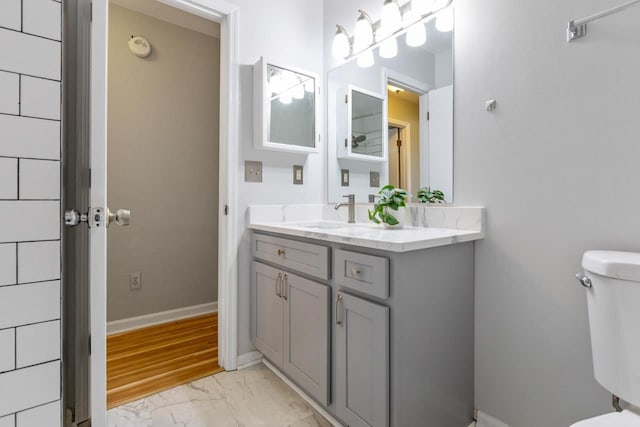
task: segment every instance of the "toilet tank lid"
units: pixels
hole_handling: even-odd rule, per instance
[[[582,263],[583,268],[587,271],[608,277],[625,280],[640,282],[640,253],[615,251],[602,251],[594,250],[585,252],[583,256]]]

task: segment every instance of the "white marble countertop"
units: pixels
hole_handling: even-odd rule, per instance
[[[431,208],[407,209],[407,224],[413,224],[397,229],[388,229],[367,221],[362,221],[362,212],[367,206],[358,206],[355,224],[348,224],[345,219],[336,217],[332,207],[320,205],[302,205],[300,206],[260,206],[250,207],[249,218],[249,228],[255,230],[324,241],[396,252],[403,252],[477,240],[485,237],[482,225],[483,208],[437,207]],[[432,216],[437,219],[432,220],[434,226],[427,224]]]

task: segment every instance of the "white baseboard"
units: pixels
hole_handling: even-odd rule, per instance
[[[263,354],[256,350],[239,355],[237,359],[237,369],[239,370],[244,369],[257,364],[261,363],[263,360]]]
[[[507,424],[480,411],[478,411],[476,427],[511,427],[507,425]]]
[[[107,324],[107,335],[111,335],[136,329],[174,321],[196,316],[213,313],[218,311],[218,302],[214,302],[204,304],[150,314],[109,322]]]
[[[270,369],[284,382],[303,398],[306,402],[325,418],[329,423],[335,427],[343,427],[343,425],[339,422],[330,414],[316,402],[311,398],[301,389],[288,378],[266,359],[263,359],[263,363]]]

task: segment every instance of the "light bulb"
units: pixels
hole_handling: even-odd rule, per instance
[[[333,56],[337,59],[344,59],[349,55],[350,51],[350,46],[349,37],[345,29],[338,25],[338,29],[335,34],[332,46],[332,52]]]
[[[287,105],[287,104],[291,104],[292,100],[292,95],[290,91],[285,91],[287,92],[282,93],[279,98],[281,103]]]
[[[313,93],[314,91],[314,80],[310,78],[306,80],[304,84],[304,90],[309,93]]]
[[[301,82],[295,86],[292,90],[291,92],[294,99],[298,99],[299,100],[304,98],[305,96],[305,92],[303,84]]]
[[[373,52],[369,50],[358,55],[357,59],[357,63],[359,67],[363,68],[367,68],[373,66],[375,62]]]
[[[434,10],[435,2],[434,0],[412,0],[411,10],[418,15],[422,16],[433,11]]]
[[[406,34],[406,44],[411,47],[417,47],[422,45],[426,42],[427,38],[427,33],[426,28],[424,23],[417,23],[410,27]]]
[[[366,12],[361,10],[360,15],[356,23],[354,31],[354,51],[358,52],[368,47],[372,44],[374,39],[372,23]]]
[[[385,0],[382,11],[381,25],[383,32],[387,34],[391,34],[398,30],[402,27],[402,16],[398,4],[396,0]]]
[[[398,51],[397,41],[395,37],[390,37],[381,43],[379,50],[379,55],[383,58],[393,58],[397,55]]]
[[[441,32],[449,32],[453,30],[454,26],[454,17],[452,8],[448,8],[444,10],[437,16],[435,26],[436,29]]]
[[[279,94],[283,89],[283,82],[282,77],[280,73],[274,71],[269,81],[269,86],[272,93]]]

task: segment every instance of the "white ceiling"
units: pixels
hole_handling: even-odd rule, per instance
[[[220,38],[220,25],[217,23],[170,6],[155,0],[110,0],[110,3],[132,10],[157,19],[195,31],[214,37]]]

